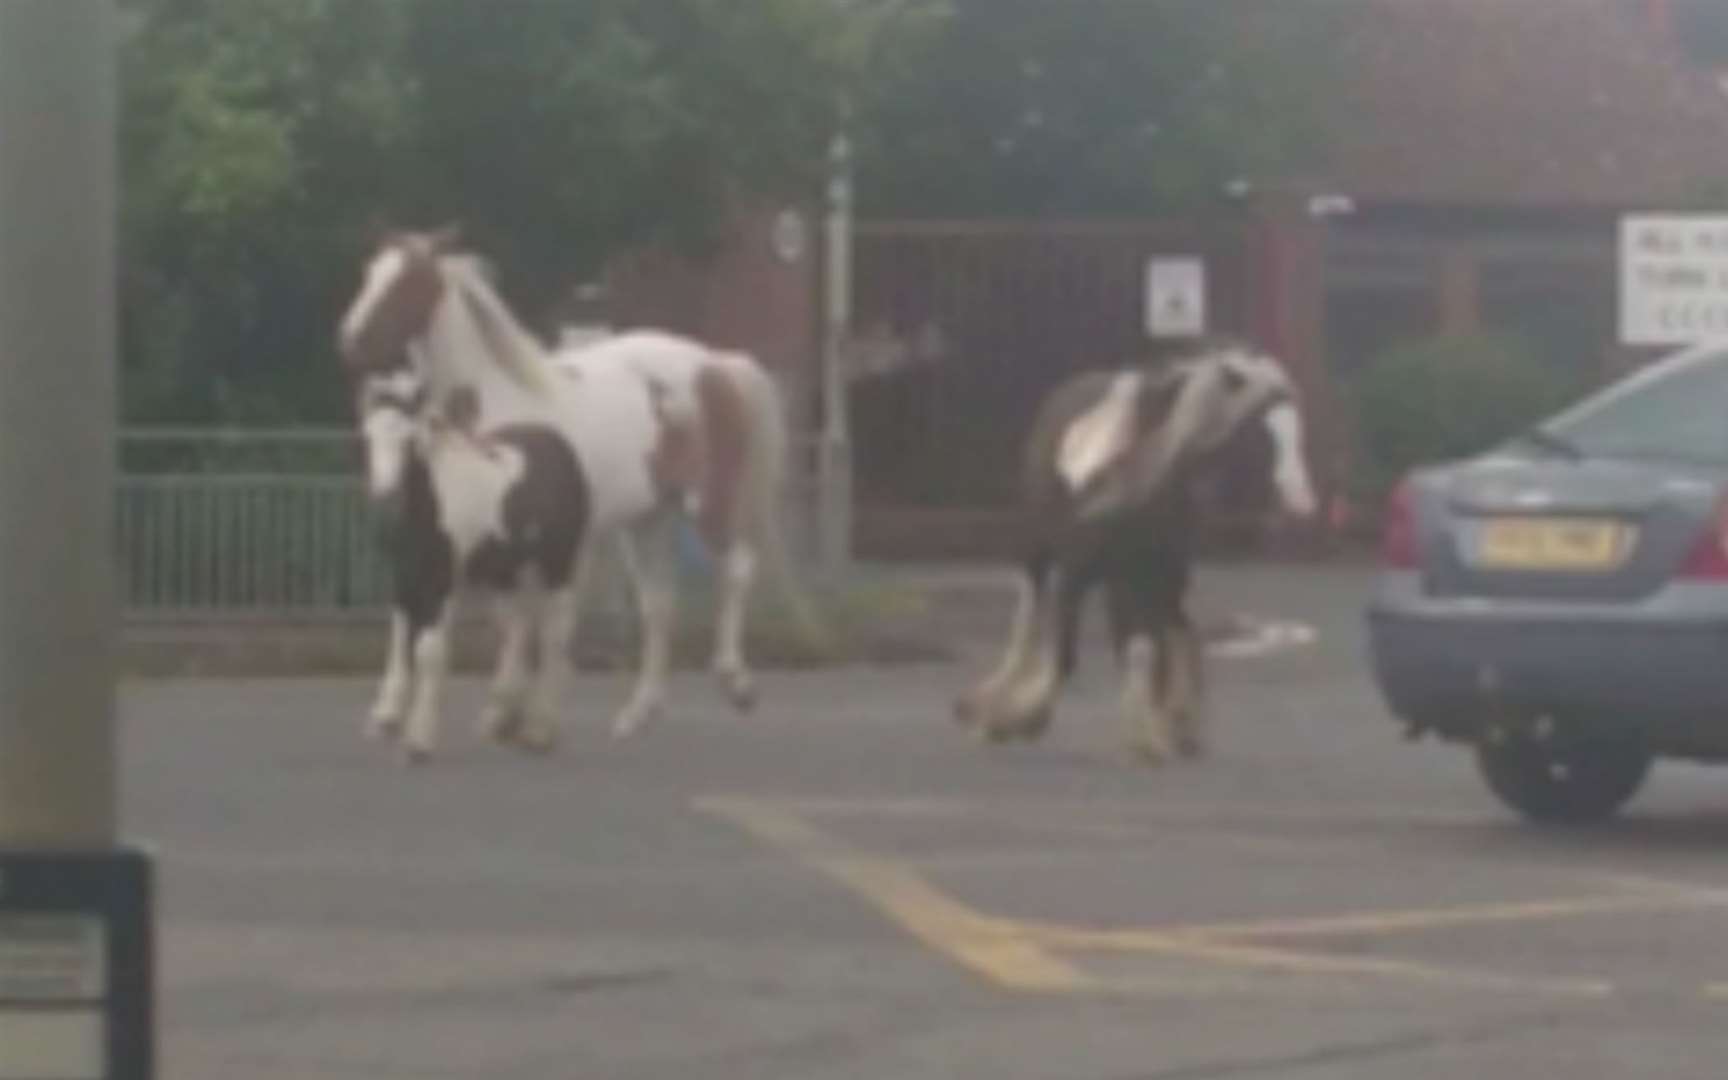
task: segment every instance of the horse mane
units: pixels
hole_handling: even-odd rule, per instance
[[[1187,342],[1170,354],[1163,364],[1143,373],[1149,386],[1166,387],[1175,384],[1174,399],[1152,433],[1142,452],[1141,486],[1147,491],[1166,481],[1175,471],[1194,444],[1209,434],[1202,427],[1206,417],[1207,396],[1216,390],[1216,377],[1209,377],[1209,368],[1241,356],[1272,358],[1241,338],[1214,336]],[[1289,376],[1282,365],[1272,360],[1280,379],[1289,382]]]
[[[440,262],[448,283],[459,302],[464,303],[486,345],[490,360],[521,386],[537,394],[550,392],[547,378],[548,360],[544,347],[515,317],[494,287],[495,274],[489,261],[472,254],[442,256]]]

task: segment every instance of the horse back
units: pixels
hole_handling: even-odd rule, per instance
[[[724,541],[739,528],[738,514],[749,476],[761,410],[752,397],[762,373],[753,359],[744,354],[714,350],[694,341],[658,331],[634,331],[570,350],[559,359],[576,382],[570,392],[578,398],[594,395],[639,395],[648,412],[625,425],[609,420],[604,428],[593,427],[589,439],[596,455],[604,455],[619,470],[621,459],[635,457],[642,463],[656,503],[679,506],[693,513],[703,533],[712,541]],[[609,416],[622,418],[627,410],[608,408]]]

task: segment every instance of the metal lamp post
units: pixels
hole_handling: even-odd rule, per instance
[[[821,424],[819,442],[819,549],[822,566],[830,572],[842,571],[850,564],[853,496],[845,353],[851,323],[853,202],[852,143],[843,123],[830,143],[824,245],[823,341],[820,372]]]

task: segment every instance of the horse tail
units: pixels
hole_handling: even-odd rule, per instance
[[[807,642],[815,644],[833,641],[830,629],[817,613],[791,564],[783,524],[783,495],[792,450],[787,412],[777,383],[753,356],[743,353],[722,353],[743,401],[749,429],[743,474],[737,495],[740,531],[758,552],[764,573],[774,578],[779,598]]]

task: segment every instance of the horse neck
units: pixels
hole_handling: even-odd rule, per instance
[[[454,255],[446,261],[445,272],[450,294],[458,303],[460,317],[467,321],[473,338],[480,344],[484,358],[530,390],[544,393],[547,356],[543,343],[526,329],[503,299],[493,288],[487,276],[472,258]]]
[[[1195,373],[1183,377],[1183,385],[1178,388],[1175,402],[1170,411],[1150,434],[1139,454],[1139,485],[1142,497],[1148,497],[1191,463],[1197,451],[1197,436],[1204,404],[1200,399],[1203,389],[1196,381]]]
[[[489,420],[499,417],[515,417],[541,409],[544,404],[533,390],[526,386],[510,367],[493,356],[494,345],[476,323],[467,302],[452,289],[440,305],[429,332],[419,350],[417,361],[428,377],[434,401],[444,401],[458,387],[470,388],[478,395],[482,413]]]

